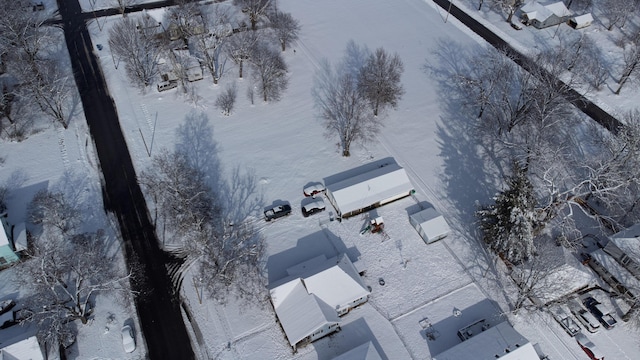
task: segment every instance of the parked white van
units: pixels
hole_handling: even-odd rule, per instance
[[[172,89],[177,87],[177,82],[169,81],[163,81],[159,83],[158,82],[157,87],[158,91],[161,92],[167,90]]]

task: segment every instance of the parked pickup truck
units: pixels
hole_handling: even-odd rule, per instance
[[[581,329],[577,322],[570,315],[563,307],[559,305],[549,307],[550,312],[554,318],[570,336],[574,336],[579,333]]]
[[[292,210],[290,205],[288,204],[283,204],[281,205],[274,205],[268,208],[264,211],[265,220],[268,221],[282,217],[290,214]]]
[[[583,299],[583,303],[585,306],[596,318],[606,329],[610,329],[614,327],[617,321],[609,312],[603,309],[601,303],[594,298],[590,296]]]

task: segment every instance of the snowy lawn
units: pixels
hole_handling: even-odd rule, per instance
[[[507,309],[506,290],[496,282],[473,232],[475,201],[485,202],[495,191],[480,167],[474,144],[470,143],[463,123],[451,118],[450,110],[443,107],[447,93],[422,69],[426,62],[439,66],[438,50],[478,46],[479,39],[450,16],[445,24],[446,13],[429,0],[349,0],[280,0],[279,9],[289,12],[303,25],[299,40],[283,55],[289,67],[290,85],[280,103],[250,103],[244,93],[252,85],[248,76],[237,80],[237,68],[229,61],[219,85],[214,86],[209,76],[195,84],[197,100],[190,102],[180,89],[159,93],[152,87],[142,94],[132,87],[124,72],[124,64],[112,58],[108,45],[108,30],[120,16],[89,22],[94,44],[102,44],[103,50],[95,49],[119,112],[119,119],[137,171],[145,169],[160,148],[174,148],[177,128],[194,108],[208,114],[219,149],[218,156],[227,175],[234,166],[255,169],[266,206],[275,201],[289,201],[294,209],[293,215],[266,225],[258,212],[255,220],[267,241],[269,256],[266,265],[270,282],[283,277],[285,269],[319,254],[332,256],[345,250],[353,260],[360,259],[366,267],[365,283],[372,287],[371,301],[343,317],[342,331],[292,352],[271,307],[232,301],[223,306],[202,298],[187,273],[182,289],[193,317],[192,335],[203,341],[198,352],[204,358],[237,359],[328,359],[370,340],[384,359],[427,358],[453,343],[452,332],[458,324],[450,323],[454,306],[462,310],[465,321],[477,313],[466,308],[481,309],[487,318]],[[338,62],[349,39],[372,50],[379,47],[399,54],[405,66],[402,82],[406,92],[396,111],[391,111],[376,142],[353,148],[351,158],[342,158],[334,139],[323,138],[324,129],[315,117],[311,87],[320,59]],[[358,235],[365,220],[361,215],[341,222],[329,222],[329,210],[305,219],[299,212],[303,185],[386,156],[392,156],[405,168],[416,189],[419,204],[430,203],[445,216],[454,232],[444,240],[427,246],[408,223],[408,213],[417,209],[416,200],[410,197],[376,210],[384,218],[388,240],[377,234]],[[21,143],[3,143],[0,179],[19,191],[9,200],[10,222],[24,221],[26,202],[39,189],[57,182],[68,169],[87,176],[91,192],[99,190],[98,170],[84,118],[77,113],[66,132],[49,128]],[[134,315],[111,298],[99,298],[93,322],[81,327],[74,358],[125,359],[118,329]],[[555,359],[580,359],[586,357],[576,344],[546,313],[511,317],[517,330]],[[475,2],[468,0],[461,3],[502,36],[519,43],[522,50],[541,48],[554,39],[555,28],[540,31],[529,27],[516,32],[486,5],[480,13],[473,10]],[[637,340],[625,324],[589,337],[611,359],[632,359],[637,352]],[[628,83],[620,96],[614,96],[608,88],[591,95],[602,106],[617,114],[634,104],[633,85]],[[231,117],[223,116],[212,104],[227,84],[238,85],[238,101]],[[419,322],[426,316],[442,335],[433,345],[426,340]],[[11,272],[3,271],[1,280],[3,294],[18,292],[7,279]],[[138,348],[131,358],[144,358],[141,335],[136,331]],[[598,36],[603,30],[597,23],[582,31]],[[81,2],[85,10],[91,9],[91,0]],[[105,7],[106,1],[96,1],[95,7]],[[160,18],[162,9],[149,13]]]

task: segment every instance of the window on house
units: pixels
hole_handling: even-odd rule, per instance
[[[621,257],[621,259],[620,260],[623,265],[628,265],[631,259],[625,254]]]
[[[5,258],[0,256],[0,265],[8,264],[7,263],[7,262]]]

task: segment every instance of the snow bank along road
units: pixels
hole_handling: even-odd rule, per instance
[[[159,249],[154,229],[150,221],[145,201],[138,183],[125,140],[120,127],[114,103],[109,93],[99,65],[92,51],[93,47],[78,0],[58,0],[59,13],[62,17],[66,42],[89,129],[95,145],[103,175],[102,187],[105,209],[113,212],[117,216],[124,245],[126,258],[130,268],[135,268],[137,279],[132,284],[133,290],[138,291],[141,295],[136,296],[136,305],[147,347],[149,357],[153,359],[191,359],[195,358],[181,313],[178,299],[174,292],[165,264],[169,261],[169,257]]]

